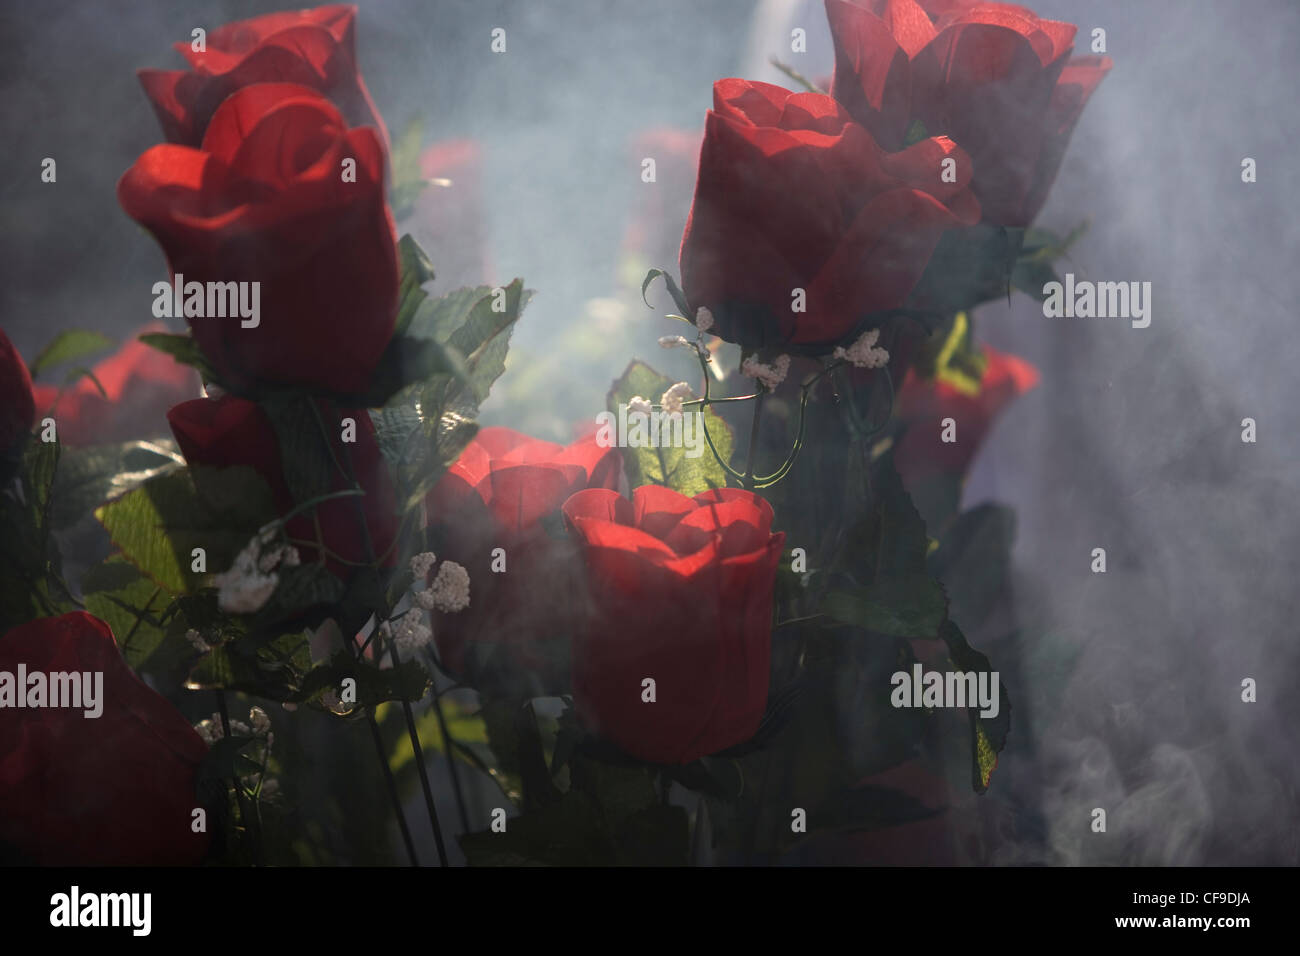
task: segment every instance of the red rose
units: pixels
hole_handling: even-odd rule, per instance
[[[146,151],[117,185],[122,208],[154,234],[166,253],[171,273],[184,275],[184,282],[259,282],[260,307],[255,326],[238,317],[185,317],[201,349],[221,377],[238,387],[258,383],[310,387],[342,394],[362,393],[393,332],[398,292],[398,270],[394,223],[385,201],[383,150],[373,129],[348,129],[337,109],[318,93],[301,86],[276,83],[244,87],[225,101],[212,119],[200,149],[163,144]],[[343,161],[355,160],[356,182],[343,182]]]
[[[1108,56],[1071,57],[1076,26],[1039,18],[1023,7],[1008,4],[955,2],[951,0],[825,0],[836,52],[832,94],[889,150],[902,148],[913,122],[920,120],[927,134],[948,136],[969,153],[976,174],[970,186],[981,203],[984,221],[1005,226],[1028,226],[1043,205],[1081,110],[1112,64]]]
[[[972,395],[945,381],[922,379],[910,371],[896,397],[896,410],[906,429],[895,451],[895,468],[907,484],[935,472],[964,477],[992,426],[1005,407],[1015,399],[1037,385],[1040,376],[1034,366],[1015,356],[1000,352],[986,345],[984,351],[987,362],[978,393]],[[956,424],[956,442],[944,442],[942,421],[951,417]]]
[[[532,438],[504,427],[482,428],[427,499],[433,549],[438,558],[454,561],[468,568],[471,584],[470,606],[462,612],[437,615],[433,628],[441,660],[451,671],[476,678],[485,671],[527,671],[537,678],[540,690],[555,690],[564,680],[562,661],[582,603],[582,577],[576,544],[564,534],[559,510],[567,499],[586,488],[613,489],[619,485],[622,461],[617,449],[600,447],[592,433],[566,447]],[[493,571],[492,551],[498,547],[505,551],[505,572]]]
[[[192,810],[200,805],[196,796],[196,773],[208,749],[180,712],[135,676],[122,659],[108,625],[83,611],[23,623],[0,638],[0,675],[9,675],[9,690],[25,696],[29,688],[16,686],[19,665],[24,665],[29,680],[38,671],[47,677],[47,706],[19,709],[0,686],[0,841],[38,865],[190,865],[199,863],[207,851],[208,834],[192,832]],[[78,707],[51,707],[51,672],[103,674],[94,709],[103,709],[98,717],[87,717],[84,698]]]
[[[35,407],[32,382],[28,368],[6,334],[0,329],[0,456],[5,456],[14,451],[30,432],[35,420]]]
[[[105,390],[103,395],[89,377],[83,377],[61,394],[57,386],[40,384],[33,388],[38,410],[56,419],[58,439],[65,445],[85,445],[153,437],[166,433],[165,409],[200,393],[200,382],[195,371],[133,337],[116,352],[95,365],[92,372]],[[138,330],[137,334],[168,331],[164,325],[155,323]]]
[[[828,346],[846,339],[869,313],[898,307],[920,277],[944,229],[978,221],[979,209],[968,189],[970,162],[948,138],[927,139],[899,153],[886,153],[830,96],[792,92],[767,84],[727,78],[714,85],[714,110],[708,114],[694,201],[681,246],[682,287],[693,309],[705,305],[714,313],[716,335],[746,346]],[[941,182],[941,160],[956,159],[957,183]],[[795,311],[795,289],[804,290],[804,312]]]
[[[639,759],[662,764],[684,764],[752,738],[767,707],[773,589],[785,534],[771,534],[772,508],[763,498],[739,489],[718,489],[690,498],[656,485],[637,487],[631,501],[610,490],[583,491],[566,501],[564,512],[583,547],[593,606],[591,620],[573,636],[572,661],[575,708],[583,724]],[[654,679],[655,702],[644,702],[645,679]]]
[[[221,26],[206,37],[204,51],[194,51],[192,41],[174,44],[193,70],[138,70],[139,79],[157,114],[168,142],[198,147],[213,115],[227,96],[244,87],[259,83],[294,83],[316,90],[332,100],[352,126],[374,126],[386,145],[388,133],[360,75],[355,52],[355,5],[334,5],[305,10],[278,12]]]
[[[222,468],[240,465],[252,467],[269,484],[276,509],[285,514],[295,505],[284,475],[279,444],[271,421],[257,404],[228,395],[217,399],[205,398],[182,403],[171,409],[167,417],[180,449],[189,464]],[[342,462],[345,448],[339,439],[343,417],[350,417],[356,422],[356,441],[346,446],[358,482],[365,493],[361,500],[375,555],[383,566],[393,566],[393,542],[398,529],[395,490],[374,436],[372,421],[365,409],[340,409],[332,417],[322,402],[321,411],[333,444],[334,457]],[[353,496],[326,500],[313,507],[324,545],[332,553],[351,563],[366,562],[365,541]],[[316,540],[312,509],[307,510],[288,521],[285,531],[299,549],[303,562],[317,560],[316,548],[301,543]],[[325,564],[340,577],[346,579],[351,567],[330,558]],[[352,487],[336,468],[330,492]]]

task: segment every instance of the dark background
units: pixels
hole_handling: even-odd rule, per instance
[[[1297,559],[1300,555],[1295,313],[1300,114],[1295,105],[1300,6],[1289,0],[1196,2],[1185,0],[1038,0],[1035,11],[1079,24],[1081,52],[1093,27],[1104,26],[1115,67],[1087,108],[1040,224],[1063,233],[1083,218],[1093,223],[1066,268],[1083,278],[1152,282],[1153,323],[1143,330],[1121,320],[1048,319],[1024,296],[980,310],[978,335],[1039,365],[1044,383],[1009,411],[976,465],[965,501],[1002,500],[1020,512],[1016,578],[1022,629],[999,644],[995,663],[1015,654],[1014,734],[988,795],[960,806],[955,835],[969,859],[1001,863],[1300,863]],[[610,295],[627,215],[644,186],[628,141],[647,126],[699,127],[716,78],[733,74],[778,81],[761,61],[778,53],[813,78],[830,73],[821,4],[759,4],[737,0],[629,2],[364,1],[358,23],[361,69],[393,133],[420,114],[427,141],[466,136],[480,141],[491,257],[501,281],[521,274],[538,293],[517,333],[517,354],[544,355],[593,298]],[[166,274],[160,250],[116,205],[115,180],[160,134],[133,71],[182,65],[169,44],[225,22],[278,8],[273,2],[6,1],[0,7],[2,325],[28,359],[61,327],[94,327],[120,339],[149,318],[152,284]],[[571,421],[590,416],[634,348],[612,340],[595,367],[528,398]],[[803,60],[789,54],[789,26],[807,25],[810,47]],[[486,420],[509,420],[511,398],[493,398]],[[1089,573],[1092,548],[1107,548],[1109,573]],[[58,184],[40,183],[40,160],[57,158]],[[1091,808],[1107,808],[1108,833],[1089,832]],[[1241,678],[1257,679],[1259,703],[1240,702]],[[519,363],[501,381],[501,395],[518,397]],[[508,53],[489,52],[490,30],[507,29]],[[1240,182],[1242,157],[1257,159],[1258,183]],[[1257,419],[1258,443],[1239,441],[1244,416]],[[639,311],[652,336],[677,331]]]

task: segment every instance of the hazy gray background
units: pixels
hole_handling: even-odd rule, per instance
[[[1300,532],[1296,330],[1300,115],[1295,104],[1300,6],[1291,0],[1195,2],[1184,0],[1038,0],[1037,13],[1106,29],[1114,68],[1087,108],[1040,224],[1062,232],[1086,217],[1093,227],[1071,256],[1076,276],[1153,283],[1152,326],[1133,330],[1125,320],[1049,320],[1024,296],[980,311],[978,335],[1039,365],[1044,383],[1007,414],[975,468],[966,503],[997,499],[1017,508],[1020,634],[991,649],[995,663],[1020,669],[1012,743],[987,796],[963,805],[957,823],[968,858],[989,862],[1108,863],[1295,863],[1300,860],[1297,583]],[[491,258],[502,281],[521,274],[538,293],[517,334],[520,350],[544,355],[554,334],[578,321],[587,300],[612,294],[619,245],[641,183],[629,138],[649,126],[699,127],[716,77],[779,78],[757,65],[776,52],[813,77],[830,73],[821,4],[763,6],[744,0],[624,2],[391,1],[360,4],[360,63],[375,100],[394,133],[421,114],[427,140],[470,136],[482,144]],[[0,313],[5,329],[29,359],[58,327],[94,326],[120,338],[149,318],[150,286],[165,272],[160,251],[117,207],[113,185],[132,160],[161,137],[133,70],[182,65],[168,45],[191,31],[278,8],[274,2],[42,2],[0,4],[0,128],[3,132]],[[536,402],[555,401],[558,418],[585,416],[634,349],[613,341],[587,380],[552,383]],[[789,54],[789,23],[809,29],[809,51],[802,59]],[[58,184],[39,183],[41,157],[58,159]],[[490,29],[507,28],[508,54],[489,53]],[[1109,573],[1089,573],[1091,548],[1107,548]],[[1091,808],[1107,808],[1109,833],[1089,833]],[[1240,703],[1240,680],[1257,679],[1259,703]],[[1242,417],[1258,420],[1258,444],[1240,442]],[[1242,157],[1258,160],[1258,183],[1240,182]],[[670,332],[645,311],[649,337]]]

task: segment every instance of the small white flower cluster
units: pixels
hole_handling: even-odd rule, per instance
[[[253,537],[245,548],[239,553],[230,569],[214,576],[213,582],[218,589],[218,607],[228,613],[254,613],[264,606],[278,585],[279,577],[275,569],[281,565],[291,567],[300,564],[300,557],[296,549],[287,544],[273,544],[275,527],[264,530]]]
[[[259,786],[259,798],[270,798],[278,794],[279,784],[265,777],[266,766],[274,740],[269,715],[260,707],[254,706],[250,709],[247,723],[236,719],[229,719],[229,729],[232,736],[241,737],[254,737],[260,744],[260,769],[239,777],[240,786],[251,794]],[[219,713],[213,713],[211,717],[195,725],[194,729],[209,747],[213,746],[224,737],[224,731]]]
[[[229,725],[232,736],[264,738],[265,746],[269,748],[273,742],[274,736],[270,731],[270,717],[261,707],[253,706],[249,713],[249,723],[236,719],[230,719]],[[211,746],[224,737],[224,730],[219,713],[214,712],[210,718],[205,719],[193,727],[203,741]]]
[[[664,392],[660,403],[665,414],[672,416],[682,415],[684,401],[693,400],[695,397],[688,383],[679,381]]]
[[[206,653],[212,649],[212,645],[208,643],[198,631],[194,629],[188,629],[185,635],[188,642],[200,653]]]
[[[632,397],[628,403],[628,409],[629,413],[638,413],[648,415],[652,413],[653,407],[652,403],[647,399],[638,395]]]
[[[788,373],[791,361],[789,355],[783,354],[776,357],[770,365],[758,361],[752,356],[745,359],[741,367],[741,374],[747,377],[755,379],[770,391],[774,391],[785,379]]]
[[[436,610],[448,613],[460,612],[470,605],[470,579],[467,571],[462,565],[450,560],[443,560],[432,583],[420,590],[416,590],[414,585],[425,580],[436,559],[432,552],[425,552],[412,557],[411,568],[413,577],[412,598],[420,608],[431,611]]]
[[[665,349],[670,349],[680,347],[690,348],[693,344],[683,336],[679,335],[668,335],[658,338],[659,346]]]
[[[432,629],[424,623],[424,611],[418,608],[412,608],[394,622],[384,622],[380,627],[381,636],[392,643],[400,653],[409,653],[427,645],[432,637]]]
[[[700,307],[697,311],[694,323],[696,327],[701,334],[709,332],[712,328],[714,324],[714,318],[710,310],[704,307]]]
[[[249,717],[253,733],[258,736],[265,734],[269,734],[270,728],[270,718],[266,711],[255,705],[250,711]]]
[[[432,552],[423,552],[415,555],[410,559],[409,566],[413,579],[420,580],[425,579],[436,562],[436,555]]]
[[[832,354],[835,359],[845,360],[860,368],[877,368],[885,366],[889,360],[889,354],[887,350],[875,346],[880,334],[880,329],[873,329],[866,332],[855,341],[849,348],[837,347]]]

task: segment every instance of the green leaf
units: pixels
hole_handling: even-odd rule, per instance
[[[850,526],[832,563],[832,568],[859,585],[869,584],[876,576],[906,576],[925,573],[929,541],[924,522],[914,506],[892,463],[892,458],[885,458],[879,464],[873,477],[875,497],[871,511],[864,517]]]
[[[109,624],[128,665],[137,673],[144,667],[165,638],[165,629],[159,619],[169,601],[169,594],[121,555],[112,555],[104,562],[90,568],[82,578],[83,597],[87,611]]]
[[[414,659],[405,660],[399,667],[381,669],[368,659],[356,659],[346,650],[335,654],[328,663],[312,669],[297,692],[295,700],[310,700],[329,688],[338,691],[346,677],[356,680],[357,707],[373,708],[386,701],[395,700],[417,701],[423,698],[431,685],[431,679],[426,669]]]
[[[331,607],[341,600],[346,586],[321,564],[302,564],[295,566],[280,566],[277,570],[279,579],[275,589],[265,605],[254,614],[249,626],[252,631],[264,631],[283,621],[297,617],[314,609]]]
[[[149,346],[170,356],[181,363],[197,369],[206,381],[220,381],[195,340],[191,336],[165,333],[148,333],[140,336],[139,340]]]
[[[1004,596],[1010,573],[1011,552],[1015,535],[1015,512],[1004,506],[988,503],[962,513],[945,532],[938,548],[930,557],[929,565],[933,574],[942,581],[948,596],[951,617],[969,628],[976,628],[987,619],[997,602]]]
[[[79,366],[72,369],[65,375],[62,388],[66,389],[83,378],[90,380],[102,398],[108,399],[108,394],[103,384],[90,368],[83,366]]]
[[[1052,263],[1046,260],[1032,259],[1021,259],[1016,263],[1011,276],[1012,287],[1029,295],[1040,302],[1045,301],[1047,294],[1044,289],[1047,283],[1061,281]]]
[[[1089,222],[1085,220],[1074,228],[1068,235],[1062,238],[1048,230],[1040,228],[1032,228],[1026,231],[1023,243],[1011,274],[1011,286],[1042,302],[1048,296],[1043,290],[1047,283],[1061,281],[1053,265],[1056,260],[1064,256],[1072,246],[1089,229]]]
[[[334,436],[330,435],[330,445],[326,441],[321,428],[337,430],[340,424],[326,420],[323,414],[318,418],[312,404],[315,399],[300,395],[271,396],[261,404],[275,431],[279,448],[284,477],[295,503],[301,503],[327,494],[334,489],[335,478],[343,473],[334,457]]]
[[[665,270],[659,269],[649,269],[642,283],[641,289],[643,300],[647,306],[653,308],[648,302],[646,295],[648,288],[654,279],[662,277],[673,301],[681,314],[689,319],[694,314],[683,292],[672,275]]]
[[[974,226],[947,230],[940,239],[920,279],[905,303],[907,308],[945,315],[973,308],[982,303],[1009,295],[1011,277],[1024,237],[1024,230],[988,224]]]
[[[52,486],[57,473],[61,450],[58,443],[28,440],[22,450],[17,480],[0,489],[0,634],[32,619],[73,610],[76,606],[61,579],[61,563],[55,541],[51,534]]]
[[[218,781],[226,784],[235,777],[247,775],[260,770],[260,764],[247,756],[244,752],[257,738],[233,735],[228,737],[224,736],[211,745],[199,770],[196,783],[201,784],[206,781]]]
[[[429,297],[421,286],[435,278],[434,269],[426,254],[412,236],[405,234],[398,242],[400,276],[399,281],[399,304],[393,337],[404,335],[410,325],[419,307]]]
[[[856,590],[832,590],[824,596],[821,611],[833,619],[874,632],[900,637],[919,638],[934,638],[945,618],[946,602],[942,586],[925,572],[896,577],[888,576],[877,577],[871,584]]]
[[[273,510],[269,509],[270,491],[257,473],[244,465],[226,469],[175,470],[154,476],[136,488],[97,509],[94,514],[108,532],[112,541],[142,572],[170,592],[177,593],[201,587],[206,574],[192,571],[192,549],[204,548],[208,573],[226,569]],[[208,496],[201,495],[194,476],[198,474]]]
[[[69,527],[99,504],[125,493],[148,479],[184,465],[184,460],[171,440],[155,441],[135,441],[68,449],[65,453],[54,485],[53,498],[52,525],[57,530]]]
[[[112,347],[113,341],[98,331],[70,329],[59,332],[51,342],[40,352],[29,366],[30,375],[35,378],[45,369],[67,362],[78,360]]]
[[[967,708],[970,727],[972,763],[972,785],[976,793],[984,793],[988,788],[997,763],[998,755],[1004,747],[1010,730],[1011,704],[1005,687],[999,678],[998,713],[992,717],[980,717],[978,706]],[[957,671],[989,673],[993,670],[988,658],[968,644],[964,635],[954,622],[946,621],[940,632],[940,636],[948,646],[950,659]]]
[[[248,635],[219,644],[201,658],[191,671],[185,686],[189,689],[225,689],[282,701],[301,699],[300,688],[311,666],[309,641],[304,631],[259,639]]]
[[[344,397],[344,403],[370,408],[386,405],[396,394],[409,386],[425,382],[439,376],[452,376],[464,381],[469,381],[463,358],[458,352],[432,339],[409,336],[395,336],[384,351],[372,377],[368,390],[359,397]]]
[[[486,289],[486,293],[474,303],[463,323],[448,336],[446,344],[465,357],[468,394],[464,394],[458,381],[450,394],[476,407],[487,398],[494,382],[504,372],[510,337],[515,323],[532,295],[532,291],[523,289],[522,280],[517,278],[506,287],[495,289]],[[445,409],[448,403],[442,402],[438,406]]]
[[[701,453],[696,457],[690,457],[685,447],[627,448],[623,450],[624,466],[632,489],[647,484],[665,485],[687,496],[694,496],[710,489],[727,486],[727,474],[715,458],[700,435],[698,440]],[[638,359],[628,365],[621,377],[613,383],[607,396],[606,407],[618,419],[620,405],[625,405],[636,395],[654,401],[674,383]],[[703,414],[714,445],[722,459],[730,461],[733,444],[731,428],[711,409],[707,409]]]
[[[427,184],[422,175],[419,159],[423,136],[422,117],[415,116],[393,144],[391,156],[391,203],[395,220],[401,220],[409,214],[420,193]]]

